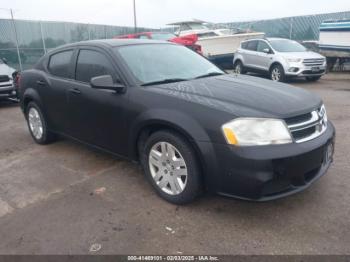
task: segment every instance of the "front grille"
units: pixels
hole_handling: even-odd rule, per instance
[[[285,119],[285,120],[288,126],[289,125],[295,124],[309,120],[311,117],[311,113],[305,113],[307,114],[300,115],[293,117]]]
[[[307,66],[319,66],[323,65],[324,61],[325,61],[324,58],[321,58],[317,59],[305,59],[303,60],[303,64]]]
[[[295,142],[299,143],[307,141],[315,138],[322,134],[326,130],[327,126],[327,116],[326,111],[324,106],[321,106],[320,108],[310,113],[301,115],[294,117],[285,119],[285,121],[295,141]]]
[[[0,82],[9,82],[10,80],[9,76],[7,75],[0,75]]]

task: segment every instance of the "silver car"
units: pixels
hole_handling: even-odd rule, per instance
[[[16,76],[16,70],[7,65],[7,63],[6,59],[0,59],[0,100],[6,99],[9,98],[15,98],[17,97],[17,93],[14,81],[14,79]]]
[[[272,81],[279,81],[283,82],[286,78],[297,77],[304,77],[309,81],[316,81],[321,78],[322,75],[326,73],[326,58],[323,56],[317,53],[309,51],[303,46],[297,42],[288,39],[278,38],[267,38],[263,39],[254,39],[243,41],[235,53],[233,62],[236,73],[259,72],[268,73]]]

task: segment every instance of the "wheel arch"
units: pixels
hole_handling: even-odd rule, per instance
[[[282,65],[283,64],[277,61],[275,61],[272,63],[271,64],[269,68],[269,73],[271,73],[272,68],[276,65],[280,65],[283,69],[285,72],[284,66]]]
[[[176,111],[164,110],[157,111],[155,112],[144,114],[138,122],[139,123],[131,127],[129,146],[130,150],[129,154],[130,158],[136,161],[139,161],[139,147],[142,147],[146,140],[151,134],[160,130],[168,130],[176,133],[184,137],[194,150],[195,156],[198,161],[204,179],[206,176],[203,170],[205,163],[200,145],[196,142],[201,141],[209,141],[209,137],[205,130],[201,127],[197,121],[182,113]]]
[[[238,57],[234,59],[233,64],[234,67],[239,61],[242,65],[244,65],[243,61],[243,57],[242,56],[238,56]]]
[[[38,93],[32,88],[26,89],[23,95],[23,100],[21,104],[22,104],[22,110],[25,114],[26,110],[26,109],[29,103],[33,101],[36,103],[42,108],[42,102]]]

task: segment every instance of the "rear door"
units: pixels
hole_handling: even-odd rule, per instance
[[[244,52],[245,61],[244,64],[245,66],[253,68],[256,68],[257,47],[258,41],[256,40],[250,40],[252,41],[248,41]]]
[[[49,126],[55,131],[65,133],[69,125],[67,117],[68,114],[67,107],[66,91],[69,89],[74,77],[74,71],[73,58],[76,51],[73,47],[72,49],[61,50],[51,55],[48,60],[46,67],[47,73],[41,74],[35,83],[45,106],[45,113],[49,122]]]
[[[68,93],[68,109],[70,113],[70,135],[78,139],[104,148],[119,154],[124,154],[126,140],[125,135],[126,126],[124,106],[128,103],[127,97],[127,93],[117,93],[111,90],[107,90],[95,89],[91,87],[90,82],[91,78],[103,75],[111,75],[114,81],[122,83],[118,70],[111,56],[102,49],[90,47],[82,47],[77,54],[76,60],[75,79]]]

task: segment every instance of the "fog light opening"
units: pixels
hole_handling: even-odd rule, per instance
[[[296,72],[300,69],[296,67],[291,67],[290,69],[289,67],[289,72]]]

